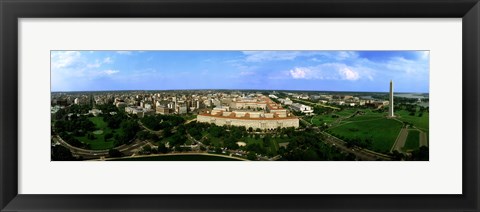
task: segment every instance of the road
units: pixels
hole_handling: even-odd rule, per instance
[[[54,141],[67,148],[71,151],[73,155],[80,156],[87,159],[105,157],[109,155],[107,150],[91,150],[75,147],[69,144],[61,138],[58,136],[54,136],[53,139]],[[144,141],[134,140],[131,144],[127,145],[122,145],[118,147],[114,147],[121,152],[126,155],[130,155],[137,152],[140,149],[144,146],[148,144],[148,142]]]
[[[144,129],[150,132],[151,133],[153,133],[157,135],[161,135],[162,134],[162,130],[156,131],[150,129],[144,126],[142,122],[139,120],[138,122],[139,126],[140,126]]]

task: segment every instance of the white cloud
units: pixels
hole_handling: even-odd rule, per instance
[[[103,61],[104,64],[109,64],[113,63],[113,61],[110,57],[106,57]]]
[[[351,59],[356,58],[358,57],[358,53],[357,53],[353,51],[340,51],[333,54],[334,59],[341,60]]]
[[[352,62],[351,66],[356,68],[352,70],[360,71],[360,78],[365,77],[369,79],[373,80],[373,76],[379,76],[385,77],[389,79],[393,77],[398,79],[399,78],[404,78],[421,77],[428,76],[429,66],[428,51],[424,52],[418,52],[418,59],[415,60],[407,59],[403,57],[392,57],[385,61],[378,62],[372,61],[366,58],[361,58],[357,59]]]
[[[358,80],[359,78],[359,73],[350,69],[351,68],[346,67],[339,70],[340,73],[343,77],[343,79],[350,80]]]
[[[294,69],[289,71],[292,78],[297,79],[306,79],[307,77],[311,72],[311,70],[307,68],[303,67],[304,68],[300,67],[298,68],[294,68]]]
[[[102,60],[104,61],[100,61],[97,59],[94,63],[86,64],[87,68],[99,68],[104,64],[109,64],[113,63],[113,60],[109,57],[107,57]]]
[[[51,62],[52,68],[67,68],[74,64],[78,62],[81,57],[81,53],[78,51],[54,51],[56,52],[52,52],[51,58]]]
[[[344,60],[356,58],[359,57],[357,53],[353,51],[243,51],[243,54],[246,56],[245,61],[250,62],[258,62],[280,60],[293,60],[299,57],[310,57],[317,56],[320,58],[313,58],[310,60],[317,62],[323,61],[322,58],[325,58],[329,60],[339,61]]]
[[[107,75],[111,75],[115,74],[119,72],[118,70],[105,70],[100,73],[102,73]]]
[[[87,68],[98,68],[103,64],[98,60],[97,59],[94,63],[88,64],[87,63]]]
[[[106,68],[101,69],[103,65],[113,63],[112,58],[108,57],[96,59],[91,56],[89,51],[80,52],[76,51],[53,51],[51,54],[52,69],[51,67],[52,84],[54,83],[57,85],[66,84],[62,82],[72,83],[77,82],[94,79],[99,77],[110,76],[117,74],[120,71],[116,70],[105,70]]]
[[[430,57],[430,51],[418,51],[419,57],[419,59],[424,61],[428,61]]]
[[[240,75],[243,76],[250,76],[255,74],[255,72],[249,71],[244,71],[240,72]]]
[[[380,65],[382,65],[387,69],[394,71],[403,72],[409,74],[414,74],[419,73],[428,72],[429,68],[428,67],[428,61],[423,62],[419,61],[409,60],[402,57],[395,57],[383,64]]]
[[[259,62],[263,61],[280,60],[292,60],[299,56],[302,53],[298,51],[243,51],[243,54],[247,56],[245,58],[247,62]]]
[[[116,53],[126,55],[130,55],[133,53],[130,51],[116,51]]]
[[[372,77],[369,72],[362,68],[357,68],[349,66],[339,63],[327,63],[316,66],[304,67],[297,67],[289,71],[289,77],[296,79],[309,79],[340,80],[346,80],[353,81],[358,80],[362,77],[362,73],[365,78],[372,79]]]

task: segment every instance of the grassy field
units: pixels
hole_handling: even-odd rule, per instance
[[[267,151],[269,151],[275,154],[278,150],[279,149],[279,145],[278,143],[286,142],[284,138],[276,137],[275,138],[271,138],[270,141]],[[262,146],[262,147],[266,147],[265,146],[263,143],[263,138],[260,138],[256,139],[252,137],[248,136],[250,137],[247,137],[239,139],[239,140],[244,142],[247,143],[247,146],[253,144],[258,144]]]
[[[429,114],[428,112],[424,112],[422,116],[423,117],[418,117],[418,112],[414,115],[416,116],[410,116],[408,111],[402,110],[400,111],[396,111],[395,113],[398,117],[399,120],[406,121],[411,123],[416,127],[428,133],[429,125]]]
[[[246,145],[254,144],[256,143],[261,145],[262,143],[262,139],[260,138],[256,139],[252,137],[248,136],[249,137],[245,137],[238,140],[240,140],[246,143],[248,144]]]
[[[363,140],[369,138],[373,140],[372,150],[380,152],[388,152],[394,143],[398,135],[403,124],[397,121],[392,119],[387,119],[380,114],[375,117],[375,120],[358,120],[359,117],[355,117],[343,121],[338,125],[328,130],[331,133],[351,139],[355,139],[357,138]]]
[[[337,111],[333,114],[335,114],[341,117],[347,117],[351,115],[357,111],[359,109],[352,108],[348,108],[340,111]]]
[[[419,148],[419,136],[420,132],[417,130],[409,130],[409,131],[406,142],[404,146],[404,149],[407,150],[413,150]]]
[[[369,110],[363,110],[364,114],[359,114],[355,116],[348,119],[348,121],[369,121],[373,120],[382,119],[386,117],[388,115],[385,113],[380,113]]]
[[[328,114],[326,115],[315,115],[315,116],[311,118],[311,123],[314,125],[318,126],[322,126],[324,123],[329,124],[333,123],[334,121],[338,119],[339,118],[336,118],[332,117],[332,114]]]
[[[166,155],[164,156],[155,156],[147,157],[127,158],[111,160],[114,161],[241,161],[233,158],[228,158],[219,156],[211,155]]]
[[[412,123],[416,127],[428,134],[428,119],[429,115],[427,111],[423,113],[422,117],[418,117],[418,111],[416,116],[410,116],[408,111],[402,110],[395,112],[399,121],[393,119],[386,119],[386,112],[379,113],[369,109],[360,109],[350,108],[340,111],[336,111],[331,114],[314,116],[311,120],[311,123],[317,126],[321,126],[325,123],[332,125],[328,132],[350,139],[364,139],[369,138],[373,140],[373,145],[372,150],[380,152],[388,152],[394,143],[403,124],[400,121],[404,121]],[[412,145],[413,147],[408,146],[408,148],[418,148],[418,131],[409,131],[412,132],[412,136],[416,136],[416,143],[408,143],[408,145]],[[339,119],[348,117],[357,111],[358,110],[363,112],[347,119],[344,119],[339,122],[335,123]],[[337,115],[341,118],[336,118],[332,117],[333,114]],[[409,138],[413,141],[415,138]]]
[[[90,117],[89,120],[93,122],[95,124],[96,130],[102,130],[103,132],[102,134],[98,134],[94,135],[96,139],[88,139],[86,135],[81,137],[75,137],[78,139],[82,142],[90,145],[90,149],[95,150],[100,150],[109,149],[114,147],[114,140],[115,139],[111,138],[106,141],[104,141],[104,135],[108,133],[118,134],[123,132],[120,131],[122,130],[113,130],[108,127],[106,122],[105,121],[104,122],[102,117]]]
[[[350,116],[356,112],[358,110],[353,108],[349,108],[340,111],[336,111],[330,114],[320,115],[316,115],[311,118],[311,122],[312,124],[317,126],[321,126],[325,123],[330,125],[338,119],[341,118],[345,118]],[[335,115],[339,117],[334,117]]]

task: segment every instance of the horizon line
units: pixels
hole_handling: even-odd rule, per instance
[[[201,91],[214,90],[219,90],[240,91],[244,91],[242,90],[249,91],[293,91],[300,92],[298,91],[311,92],[341,92],[346,93],[344,92],[359,93],[389,93],[389,91],[345,91],[313,90],[298,90],[276,89],[234,89],[214,88],[216,89],[210,88],[207,88],[203,89],[164,89],[160,90],[156,89],[146,89],[128,90],[130,89],[122,90],[87,90],[79,91],[81,90],[71,91],[51,91],[51,93],[68,92],[114,92],[141,91],[193,91],[197,90]],[[393,93],[412,93],[429,94],[429,92],[409,91],[397,91]]]

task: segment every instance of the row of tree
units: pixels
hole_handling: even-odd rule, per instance
[[[59,120],[54,123],[54,128],[56,132],[66,132],[64,131],[72,132],[77,136],[81,136],[85,135],[86,132],[95,130],[95,124],[90,121],[87,117],[83,116],[72,115],[71,114],[70,119],[63,120]]]

